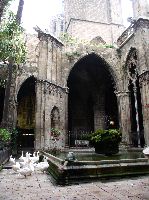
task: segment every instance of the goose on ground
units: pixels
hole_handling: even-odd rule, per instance
[[[19,162],[15,162],[17,163],[14,165],[12,165],[12,169],[16,172],[18,172],[19,169],[20,171],[20,166]]]
[[[11,164],[15,164],[15,158],[12,158],[12,154],[9,159],[9,161]]]

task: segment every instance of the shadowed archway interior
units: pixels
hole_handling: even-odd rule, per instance
[[[18,103],[17,116],[17,126],[19,133],[18,143],[21,148],[33,148],[34,146],[34,138],[35,120],[35,98],[36,100],[35,85],[36,80],[34,77],[30,77],[23,83],[18,93],[17,99]]]
[[[68,100],[68,127],[70,134],[70,145],[74,145],[76,139],[81,139],[82,135],[95,130],[100,129],[118,128],[118,114],[117,101],[116,96],[114,92],[114,81],[109,71],[107,63],[95,54],[90,54],[78,61],[72,69],[68,78],[69,95]]]

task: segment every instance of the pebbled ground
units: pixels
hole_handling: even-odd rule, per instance
[[[63,186],[58,186],[53,184],[49,175],[38,172],[33,174],[25,179],[23,176],[19,176],[10,169],[5,169],[0,172],[0,200],[149,200],[149,176],[126,179],[102,182],[85,183],[77,185]]]

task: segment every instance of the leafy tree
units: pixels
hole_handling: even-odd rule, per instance
[[[3,19],[2,23],[0,25],[0,61],[2,61],[4,63],[8,64],[8,74],[7,78],[5,94],[5,98],[3,114],[3,120],[1,126],[8,128],[8,124],[9,106],[10,92],[10,88],[12,81],[12,75],[15,68],[13,67],[16,66],[17,66],[25,61],[26,50],[25,46],[25,42],[23,36],[24,36],[24,32],[23,28],[19,25],[20,20],[21,20],[20,16],[22,13],[22,11],[16,14],[18,15],[16,16],[11,12],[10,11],[7,18],[6,15]],[[20,7],[20,3],[18,8],[19,9]]]
[[[4,14],[5,9],[9,4],[12,0],[0,0],[0,23],[1,23],[3,12]]]
[[[23,35],[23,28],[16,22],[16,18],[14,14],[11,12],[10,11],[8,18],[6,17],[2,22],[0,25],[0,60],[4,62],[5,63],[12,62],[16,64],[19,64],[25,61],[26,50]]]

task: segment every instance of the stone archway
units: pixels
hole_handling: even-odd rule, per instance
[[[131,133],[130,138],[132,146],[137,147],[144,147],[145,142],[144,139],[144,131],[143,120],[142,109],[141,96],[139,82],[139,78],[137,66],[138,66],[138,57],[136,48],[131,48],[127,57],[126,66],[127,70],[128,82],[129,80],[128,86],[130,102],[130,115],[131,129]]]
[[[18,144],[20,148],[34,148],[34,141],[35,123],[35,108],[36,96],[35,89],[36,79],[33,77],[29,77],[31,78],[26,79],[24,83],[21,86],[18,92],[17,99],[18,106],[17,109],[17,128],[19,132],[18,140]]]
[[[69,75],[67,85],[69,89],[68,102],[68,129],[70,134],[69,137],[70,145],[74,145],[76,139],[81,139],[82,135],[95,130],[100,129],[119,128],[118,116],[118,112],[117,99],[114,90],[115,82],[111,74],[108,69],[110,69],[108,65],[105,61],[95,54],[91,54],[84,57],[77,62],[72,69]]]

